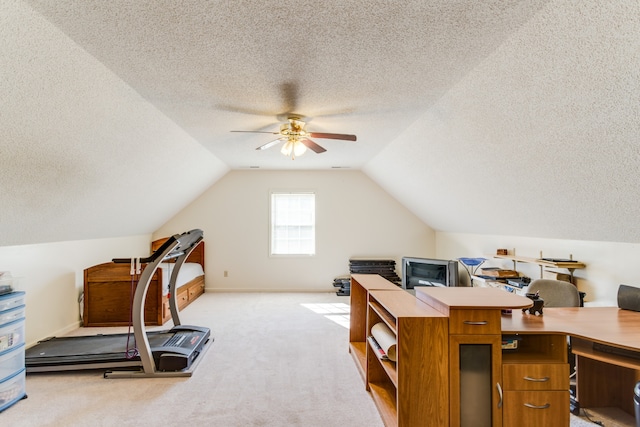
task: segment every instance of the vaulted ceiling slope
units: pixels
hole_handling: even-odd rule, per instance
[[[1,101],[0,118],[0,246],[146,234],[154,231],[200,194],[228,170],[227,166],[126,83],[20,0],[0,4],[0,97]]]
[[[453,87],[364,168],[367,173],[435,229],[473,233],[640,243],[640,51],[640,4],[636,1],[558,1],[550,2]]]
[[[634,178],[640,162],[636,141],[639,128],[639,8],[637,0],[458,0],[365,1],[359,0],[204,1],[179,2],[152,0],[15,0],[0,2],[0,98],[2,220],[0,224],[0,245],[132,235],[152,232],[230,169],[257,167],[264,169],[323,169],[338,167],[360,168],[436,230],[611,241],[639,241],[640,229],[635,218],[639,181]],[[293,114],[305,117],[312,131],[357,134],[358,142],[318,140],[329,151],[288,160],[275,148],[261,152],[254,149],[272,139],[273,135],[234,133],[230,130],[277,131],[279,122]]]

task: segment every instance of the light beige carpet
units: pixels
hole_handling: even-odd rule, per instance
[[[331,294],[248,293],[225,294],[207,293],[183,311],[183,323],[210,327],[215,340],[191,378],[153,379],[104,379],[101,373],[29,374],[26,385],[28,397],[0,414],[0,426],[213,426],[218,427],[283,426],[354,426],[381,427],[382,423],[348,352],[348,330],[332,320],[301,304],[346,304],[349,299]],[[105,331],[122,332],[122,328],[90,328],[89,334]]]
[[[104,379],[101,372],[40,373],[27,375],[26,389],[28,397],[0,414],[0,426],[153,426],[272,427],[383,427],[382,422],[348,351],[348,329],[343,326],[348,319],[348,298],[329,293],[206,293],[181,313],[183,323],[210,327],[215,340],[191,378]],[[125,332],[127,328],[81,328],[72,335]],[[571,427],[592,426],[587,421],[571,416]],[[172,327],[170,322],[161,329]]]

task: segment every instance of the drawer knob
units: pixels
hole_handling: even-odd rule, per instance
[[[524,380],[534,382],[546,382],[550,380],[550,377],[537,378],[533,378],[528,376],[523,377]]]
[[[548,403],[547,403],[543,405],[536,405],[528,403],[524,403],[524,406],[533,409],[546,409],[550,407],[551,405]]]
[[[467,325],[485,325],[489,323],[486,321],[464,321],[463,323]]]

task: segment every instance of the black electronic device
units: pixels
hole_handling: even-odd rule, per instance
[[[507,280],[507,284],[522,289],[526,287],[531,283],[531,279],[527,277],[520,277],[518,278],[508,278]]]
[[[402,257],[402,280],[401,284],[403,289],[412,289],[417,286],[425,286],[452,287],[459,286],[458,267],[458,261],[452,260],[435,259],[411,257]]]

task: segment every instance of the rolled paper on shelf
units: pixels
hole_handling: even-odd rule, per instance
[[[389,360],[396,362],[396,338],[395,334],[391,331],[387,325],[382,322],[380,322],[373,325],[371,329],[371,334],[375,339],[386,354]]]

